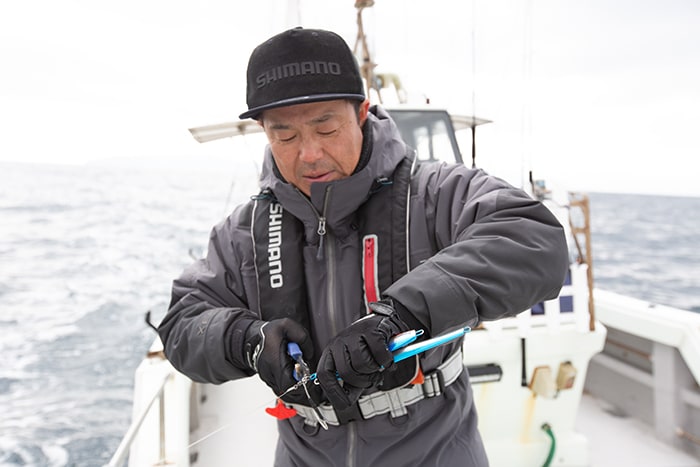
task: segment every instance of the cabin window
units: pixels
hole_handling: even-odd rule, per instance
[[[417,151],[418,161],[430,161],[461,162],[461,157],[447,112],[411,110],[395,110],[390,112],[405,142]]]

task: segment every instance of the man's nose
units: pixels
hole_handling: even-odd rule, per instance
[[[306,136],[301,139],[299,150],[299,159],[304,162],[311,163],[316,161],[320,159],[323,155],[322,144],[321,146],[320,141],[312,136]]]

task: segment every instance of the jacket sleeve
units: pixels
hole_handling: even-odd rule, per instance
[[[195,381],[217,383],[252,375],[249,370],[235,366],[232,362],[230,345],[237,339],[242,342],[244,330],[258,316],[249,309],[241,272],[242,254],[237,248],[246,242],[234,242],[233,236],[250,234],[238,226],[239,209],[227,219],[212,229],[206,257],[197,261],[183,272],[181,276],[173,282],[171,303],[168,312],[159,326],[158,331],[164,345],[165,354],[175,368]]]
[[[561,288],[568,266],[568,249],[563,228],[549,209],[520,190],[495,177],[462,166],[440,165],[437,171],[418,171],[418,188],[411,198],[411,225],[424,222],[427,227],[427,241],[435,253],[390,287],[385,294],[397,300],[433,335],[462,326],[474,326],[481,322],[515,315],[543,300],[555,298]]]

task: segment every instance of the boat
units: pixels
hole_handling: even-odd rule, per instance
[[[655,304],[603,290],[594,286],[589,199],[584,193],[559,193],[529,172],[526,191],[546,205],[565,227],[570,253],[569,273],[558,297],[539,304],[513,318],[483,323],[464,339],[464,364],[469,370],[479,417],[479,428],[492,466],[700,465],[700,314]],[[250,465],[272,465],[276,435],[276,421],[263,410],[276,402],[274,395],[257,377],[214,385],[194,382],[174,369],[164,355],[161,341],[156,338],[135,373],[132,423],[108,466],[122,466],[127,459],[130,467],[165,465],[189,466]],[[471,141],[471,165],[477,167],[476,136],[478,126],[494,123],[481,117],[456,115],[428,104],[418,105],[403,103],[387,107],[407,142],[415,148],[421,161],[447,157],[457,163],[465,163],[458,136],[466,131]],[[227,138],[244,138],[261,131],[255,122],[239,121],[191,128],[191,135],[201,143]],[[397,81],[372,75],[374,68],[360,34],[358,39],[368,91],[380,100],[386,84],[398,93]],[[358,1],[358,28],[362,31],[361,14],[372,2]]]

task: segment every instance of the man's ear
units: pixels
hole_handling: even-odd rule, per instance
[[[369,99],[365,99],[360,105],[359,112],[359,122],[360,126],[363,126],[368,116],[370,104]]]

